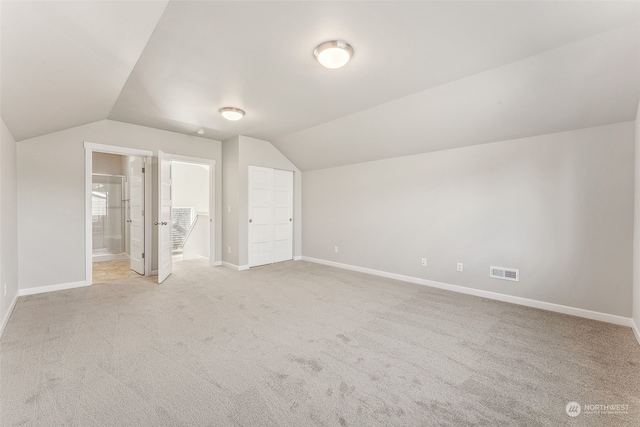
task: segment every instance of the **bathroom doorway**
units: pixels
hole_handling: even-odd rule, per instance
[[[146,151],[85,143],[86,153],[85,160],[86,170],[87,208],[86,212],[87,260],[86,276],[89,283],[96,283],[127,279],[150,274],[150,261],[146,255],[146,249],[150,247],[149,219],[145,212],[150,212],[150,182],[146,177],[146,168],[150,158]]]
[[[134,209],[139,208],[144,195],[142,189],[140,173],[134,174],[132,169],[141,167],[141,160],[136,156],[128,156],[97,152],[92,154],[92,187],[91,192],[92,214],[92,262],[93,266],[92,281],[94,283],[131,278],[144,273],[144,263],[131,261],[136,252],[140,252],[138,243],[145,232],[139,229],[140,225],[138,220],[134,225]]]

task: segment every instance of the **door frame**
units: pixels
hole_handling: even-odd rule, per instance
[[[295,229],[294,225],[295,221],[295,171],[287,169],[264,166],[252,165],[248,165],[247,182],[247,210],[248,218],[250,221],[251,213],[251,203],[252,199],[251,192],[251,174],[252,168],[269,169],[274,172],[279,171],[291,173],[291,186],[290,204],[291,232],[291,260],[295,260],[296,258],[294,254],[295,234]],[[258,264],[252,263],[251,226],[247,221],[247,265],[246,269],[259,266],[272,264],[275,262],[280,262],[285,260],[275,261],[272,260],[269,264]],[[274,217],[274,213],[272,209],[272,218]],[[272,249],[272,255],[274,254],[273,247]],[[275,242],[275,233],[273,236]],[[273,192],[272,194],[272,201],[273,199]],[[272,182],[276,182],[273,179]]]
[[[205,165],[209,166],[209,226],[210,228],[209,233],[210,243],[209,266],[218,266],[222,264],[215,261],[216,253],[216,214],[215,207],[216,209],[215,191],[216,161],[212,159],[194,157],[174,154],[163,152],[164,159],[171,161],[175,161],[199,165]],[[158,252],[157,256],[159,257],[160,246],[158,244]]]
[[[145,255],[145,276],[151,275],[151,263],[152,259],[151,254],[152,243],[151,239],[152,201],[152,180],[149,178],[153,152],[152,151],[93,143],[84,141],[85,155],[85,280],[88,285],[92,284],[92,196],[92,171],[93,167],[92,154],[96,152],[127,156],[139,156],[145,158],[145,199],[144,203],[145,209],[145,219],[144,221],[145,233],[144,251]]]

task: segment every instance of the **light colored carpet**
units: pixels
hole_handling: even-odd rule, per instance
[[[629,328],[433,289],[300,261],[282,263],[238,273],[224,267],[211,268],[201,261],[175,263],[175,273],[161,286],[142,279],[129,279],[77,289],[20,298],[0,344],[0,425],[151,426],[296,426],[575,425],[640,426],[640,348]],[[587,414],[586,404],[628,404],[628,413]],[[584,406],[581,415],[571,419],[564,407],[573,400]]]

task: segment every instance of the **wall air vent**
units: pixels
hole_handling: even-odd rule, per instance
[[[499,267],[491,266],[490,269],[490,277],[505,280],[515,281],[519,281],[519,270],[517,269]]]

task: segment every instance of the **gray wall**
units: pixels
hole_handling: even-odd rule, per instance
[[[235,137],[231,139],[223,142],[222,147],[222,186],[223,190],[222,201],[223,220],[222,243],[223,250],[222,261],[238,266],[239,253],[238,226],[238,179],[239,157],[239,137]]]
[[[18,248],[17,231],[17,182],[16,141],[0,117],[0,249],[0,323],[0,328],[7,319],[11,305],[18,293],[18,257],[17,252]],[[7,292],[4,296],[4,287],[5,283]]]
[[[175,161],[172,164],[171,174],[172,180],[172,204],[176,207],[194,207],[197,213],[208,213],[210,205],[209,201],[210,197],[209,172],[209,168],[203,165],[186,163]]]
[[[619,124],[352,165],[306,172],[303,178],[303,256],[310,257],[457,285],[627,317],[631,317],[634,168],[634,121]],[[520,268],[521,282],[496,280],[488,277],[489,265]],[[464,272],[456,272],[456,262],[464,262]],[[427,268],[420,265],[421,256],[428,258]]]
[[[216,260],[220,260],[221,210],[221,142],[108,120],[102,121],[23,141],[18,144],[18,232],[20,236],[20,245],[18,249],[20,288],[26,288],[85,281],[85,266],[84,141],[153,151],[155,156],[158,149],[168,153],[216,160]],[[154,192],[152,203],[155,212],[157,204]],[[151,176],[155,182],[156,172],[152,167]],[[158,216],[152,212],[153,219]]]
[[[92,155],[92,172],[94,173],[114,175],[125,175],[126,170],[125,165],[125,160],[127,156],[115,155],[106,153],[94,152]]]

